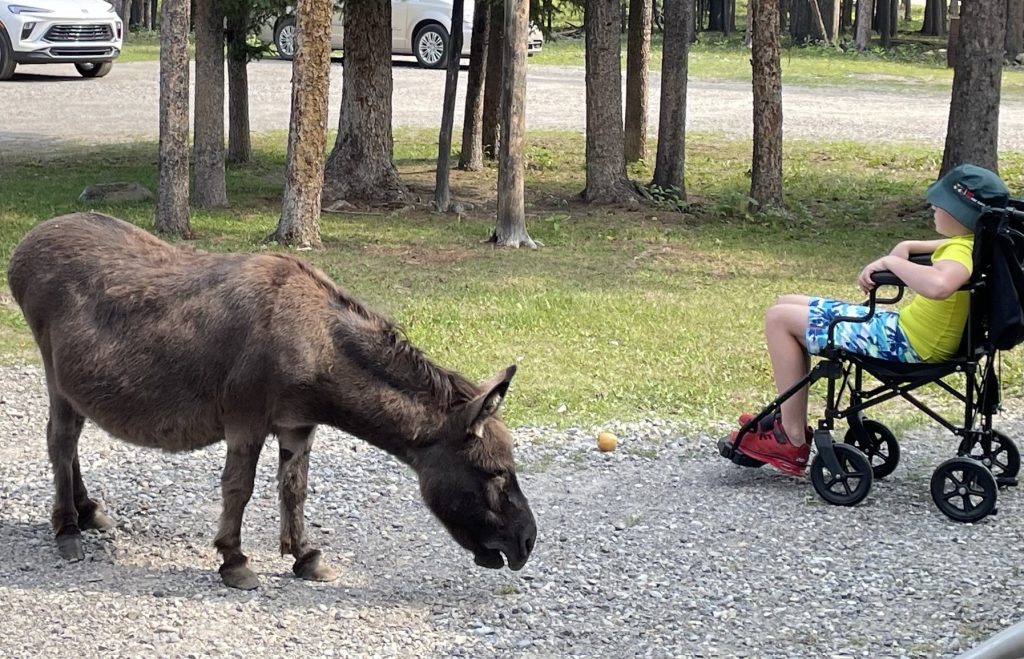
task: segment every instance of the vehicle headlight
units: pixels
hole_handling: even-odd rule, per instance
[[[33,13],[53,13],[53,10],[44,8],[40,8],[23,5],[14,4],[8,5],[8,9],[12,14]]]

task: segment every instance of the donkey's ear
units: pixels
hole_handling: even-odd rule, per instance
[[[497,412],[509,388],[510,382],[516,371],[516,366],[512,365],[500,372],[480,386],[481,394],[465,405],[463,418],[466,422],[466,427],[472,435],[481,436],[483,424],[486,420]]]

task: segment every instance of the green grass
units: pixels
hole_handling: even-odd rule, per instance
[[[921,192],[939,169],[940,151],[911,146],[787,142],[785,163],[786,211],[755,218],[745,213],[750,147],[747,141],[688,134],[687,181],[694,205],[686,215],[656,206],[635,212],[583,206],[574,197],[583,186],[583,137],[573,133],[530,133],[527,180],[529,232],[546,245],[538,251],[495,249],[483,242],[493,225],[494,169],[478,174],[452,172],[455,197],[474,202],[474,208],[460,218],[417,210],[399,214],[325,214],[321,220],[325,249],[303,253],[343,286],[404,325],[411,339],[439,362],[482,380],[511,362],[520,365],[506,408],[512,423],[590,424],[655,416],[721,425],[770,399],[771,374],[762,339],[762,313],[781,293],[802,292],[859,299],[854,283],[860,267],[903,237],[934,235]],[[156,189],[156,144],[90,149],[45,160],[7,160],[0,181],[0,266],[5,268],[16,241],[36,222],[61,213],[90,208],[75,201],[82,188],[94,182],[133,180]],[[254,163],[228,170],[232,209],[192,214],[200,248],[221,251],[257,251],[276,223],[283,181],[285,136],[279,133],[259,138]],[[404,177],[424,201],[430,198],[435,137],[431,131],[401,131],[396,136],[396,159]],[[0,362],[17,363],[35,359],[31,338],[5,287],[0,286]],[[94,208],[150,228],[155,209],[151,203]],[[1001,164],[1014,190],[1024,187],[1024,154],[1005,153]],[[1003,364],[1009,395],[1020,395],[1020,364],[1011,352]],[[650,177],[642,165],[633,171],[640,181]],[[894,407],[906,416],[909,405]]]

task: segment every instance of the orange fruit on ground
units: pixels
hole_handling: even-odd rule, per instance
[[[597,438],[597,446],[600,451],[605,452],[613,451],[617,448],[618,442],[617,437],[610,432],[604,431],[598,433]]]

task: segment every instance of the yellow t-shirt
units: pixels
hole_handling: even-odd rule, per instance
[[[933,362],[946,361],[955,355],[959,347],[969,310],[969,294],[965,291],[958,291],[943,300],[933,300],[917,294],[899,314],[899,324],[912,347],[924,361]],[[965,266],[969,272],[973,272],[973,253],[974,235],[952,237],[940,245],[932,255],[932,264],[942,260],[952,260]]]

